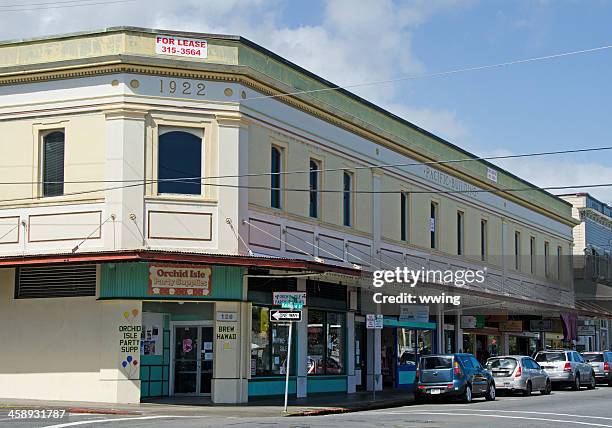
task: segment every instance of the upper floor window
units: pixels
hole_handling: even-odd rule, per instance
[[[558,281],[563,279],[563,274],[562,251],[562,247],[558,245],[557,250],[557,277]]]
[[[64,131],[54,131],[44,134],[42,148],[42,197],[60,196],[64,194],[64,166],[65,144],[65,135]]]
[[[531,274],[535,274],[536,268],[536,254],[535,256],[536,248],[536,238],[531,236],[530,241],[530,272]]]
[[[201,195],[202,191],[202,138],[190,132],[173,130],[160,134],[158,142],[158,194],[165,194],[196,195]]]
[[[343,175],[343,224],[346,226],[352,226],[352,195],[353,185],[352,181],[353,179],[352,174],[348,172],[344,172]]]
[[[310,217],[315,218],[319,218],[319,192],[318,192],[320,185],[320,165],[315,159],[310,159],[309,166],[310,173],[309,174],[309,186],[310,190],[309,195],[309,213]]]
[[[516,270],[520,270],[520,261],[521,247],[520,232],[516,231],[514,235],[514,244],[515,268]]]
[[[481,256],[481,260],[484,261],[486,260],[488,252],[488,248],[487,241],[488,229],[487,231],[488,225],[487,220],[483,219],[481,220],[480,229],[480,238]]]
[[[545,277],[549,277],[549,253],[550,251],[549,246],[550,248],[549,242],[545,242],[544,245],[544,265]]]
[[[457,211],[457,254],[461,256],[464,252],[464,213],[461,211]]]
[[[271,173],[271,193],[270,198],[271,207],[279,209],[281,208],[281,174],[280,176],[282,165],[282,155],[281,151],[278,147],[272,146],[271,151],[271,167],[270,171]]]
[[[430,208],[430,245],[433,249],[437,248],[437,223],[438,207],[436,203],[432,201]]]
[[[408,240],[408,229],[409,225],[408,218],[408,197],[407,193],[402,192],[400,195],[400,238],[403,242]]]

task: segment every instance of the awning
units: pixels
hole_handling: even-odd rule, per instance
[[[412,329],[435,330],[436,328],[436,323],[428,322],[401,321],[394,318],[389,318],[385,317],[383,321],[383,326],[388,327],[399,327]]]
[[[0,256],[0,268],[27,266],[55,265],[70,263],[92,263],[147,262],[190,263],[209,264],[294,270],[304,270],[318,272],[333,272],[353,276],[360,276],[362,272],[357,269],[308,260],[258,256],[165,251],[157,250],[128,250],[124,251],[111,251],[29,255],[13,256]]]
[[[577,300],[575,304],[576,308],[576,312],[580,315],[585,316],[599,318],[612,318],[612,309],[601,305],[593,301]],[[612,302],[605,302],[608,303],[612,308]]]

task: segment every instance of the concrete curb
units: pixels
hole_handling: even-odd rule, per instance
[[[72,408],[68,408],[66,409],[68,413],[83,414],[95,414],[116,415],[142,415],[142,412],[133,411],[116,409],[104,409],[88,408],[74,407]]]
[[[287,417],[304,416],[319,416],[333,414],[349,413],[363,411],[374,410],[398,407],[414,404],[415,400],[396,400],[398,401],[366,403],[362,405],[347,407],[335,407],[316,409],[309,409],[288,414]]]

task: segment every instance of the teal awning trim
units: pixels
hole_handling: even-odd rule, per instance
[[[431,330],[436,330],[437,324],[433,322],[420,322],[404,321],[400,321],[396,319],[390,318],[384,318],[383,323],[384,327],[399,327],[416,329]]]

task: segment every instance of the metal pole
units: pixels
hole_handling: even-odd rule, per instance
[[[284,412],[287,412],[288,402],[288,392],[289,384],[290,364],[291,352],[292,332],[292,328],[293,322],[289,322],[289,326],[288,347],[287,353],[286,370],[285,391],[284,400]]]
[[[371,365],[372,379],[372,392],[373,394],[372,399],[375,400],[376,394],[376,387],[375,366],[375,333],[376,329],[371,329],[372,335],[372,361]]]

